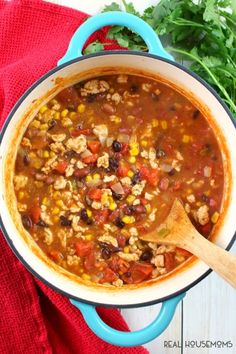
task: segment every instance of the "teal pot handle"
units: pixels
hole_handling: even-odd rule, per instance
[[[82,50],[85,43],[92,33],[101,28],[105,26],[112,25],[118,25],[127,27],[138,34],[143,38],[147,45],[150,54],[155,54],[159,56],[174,61],[173,57],[165,51],[157,35],[153,29],[144,21],[138,17],[128,13],[116,11],[111,12],[103,13],[91,17],[84,22],[77,30],[74,34],[69,44],[66,54],[58,61],[58,65],[63,64],[71,60],[82,56]]]
[[[186,293],[183,293],[162,303],[161,309],[158,315],[154,321],[149,325],[143,329],[137,331],[131,332],[127,332],[116,330],[110,327],[105,323],[102,320],[99,316],[94,306],[87,304],[71,299],[71,303],[77,307],[81,312],[87,324],[94,333],[99,337],[105,341],[109,343],[114,345],[128,347],[140,345],[151,341],[160,335],[167,328],[171,321],[174,315],[176,308],[178,304],[184,297]]]

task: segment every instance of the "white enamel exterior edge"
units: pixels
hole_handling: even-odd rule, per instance
[[[27,111],[30,106],[32,101],[41,97],[54,86],[53,80],[58,77],[70,77],[80,72],[91,70],[96,77],[96,68],[107,67],[115,67],[133,68],[158,74],[185,89],[190,88],[191,92],[202,102],[208,107],[216,121],[227,141],[232,168],[232,181],[236,181],[236,130],[227,113],[217,99],[206,87],[193,77],[186,72],[175,66],[161,60],[154,58],[145,56],[129,54],[108,54],[92,57],[71,64],[50,75],[34,88],[24,100],[15,112],[5,132],[0,149],[0,160],[4,166],[4,158],[12,143],[11,138],[14,130],[21,125],[20,118]],[[157,301],[163,298],[168,297],[180,291],[198,279],[209,269],[203,262],[199,261],[174,276],[160,282],[154,285],[132,290],[113,291],[109,291],[105,288],[95,289],[74,282],[51,269],[33,253],[18,233],[7,209],[4,197],[5,190],[3,176],[3,168],[0,168],[0,181],[1,185],[0,206],[2,221],[9,237],[14,247],[28,265],[32,269],[43,279],[50,283],[55,287],[68,294],[83,300],[99,304],[116,305],[127,305],[144,304],[153,301]],[[232,189],[230,204],[225,219],[224,224],[221,228],[216,240],[217,244],[225,248],[228,246],[235,232],[235,214],[233,208],[236,203],[236,188],[234,183]]]

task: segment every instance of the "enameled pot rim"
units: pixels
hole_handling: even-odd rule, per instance
[[[232,114],[224,102],[219,96],[214,89],[196,74],[184,67],[180,64],[153,54],[139,52],[126,50],[111,50],[113,51],[108,51],[91,54],[71,60],[50,70],[39,79],[21,96],[9,114],[0,132],[0,145],[1,145],[5,131],[10,123],[12,118],[16,111],[30,93],[42,82],[58,71],[74,63],[96,57],[114,55],[120,55],[125,54],[137,56],[147,57],[163,61],[182,70],[194,78],[207,88],[206,89],[210,91],[222,106],[231,120],[236,130],[236,123]],[[17,257],[30,272],[40,280],[47,285],[62,294],[66,296],[82,302],[94,305],[98,305],[97,302],[87,301],[76,296],[73,296],[65,291],[60,289],[53,285],[36,272],[25,260],[23,256],[19,253],[13,244],[10,237],[7,232],[0,216],[0,226],[7,242]],[[167,296],[143,303],[128,304],[114,304],[116,305],[99,303],[99,306],[110,307],[128,308],[146,306],[152,305],[167,300],[180,294],[190,289],[206,277],[211,272],[211,268],[197,278],[197,279],[178,291]],[[233,236],[225,249],[229,250],[232,246],[236,238],[236,228]]]

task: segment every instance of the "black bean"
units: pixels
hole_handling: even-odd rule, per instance
[[[165,157],[166,155],[165,151],[159,148],[157,148],[156,151],[156,157],[159,158]]]
[[[130,87],[130,92],[133,93],[137,93],[139,90],[139,86],[136,84],[132,84]]]
[[[23,157],[23,161],[24,165],[28,166],[30,162],[30,160],[29,156],[27,152],[25,152]]]
[[[24,225],[24,228],[28,230],[32,228],[33,224],[31,219],[29,215],[26,214],[21,216],[23,227]]]
[[[114,171],[119,167],[119,163],[117,159],[110,157],[109,160],[109,168],[108,166],[109,171]]]
[[[110,249],[108,248],[110,247],[104,247],[103,249],[102,247],[101,254],[102,258],[107,259],[109,259],[110,258],[112,253]]]
[[[141,255],[140,258],[141,261],[149,261],[152,257],[152,252],[149,250],[144,251]]]
[[[62,215],[61,214],[60,219],[61,226],[71,226],[72,222],[72,220],[70,220],[64,216]]]
[[[113,191],[112,190],[112,195],[114,199],[119,200],[121,200],[123,197],[123,195],[117,193]]]
[[[209,197],[205,194],[204,193],[201,197],[201,198],[204,202],[208,202],[209,201]]]
[[[115,152],[120,152],[122,149],[122,145],[119,141],[115,140],[114,140],[112,144],[112,147]]]
[[[96,98],[97,95],[95,94],[90,94],[86,97],[86,101],[89,103],[91,103],[95,102]]]
[[[67,158],[69,158],[69,159],[74,157],[78,154],[74,151],[72,150],[65,152],[64,156]]]
[[[200,111],[199,110],[195,110],[192,115],[192,117],[195,121],[198,117],[199,119]]]
[[[57,125],[57,121],[54,119],[50,120],[49,119],[48,126],[49,126],[48,130],[52,129],[53,128]]]
[[[88,214],[87,213],[86,209],[82,209],[80,213],[80,217],[82,221],[87,222],[89,218]]]
[[[118,228],[122,228],[126,225],[125,224],[121,219],[120,217],[117,217],[114,222],[114,223]]]
[[[72,104],[68,104],[67,107],[68,111],[73,112],[71,111],[75,111],[75,106]]]
[[[44,227],[48,227],[48,224],[41,219],[40,219],[37,224],[37,226]]]
[[[131,177],[131,181],[132,185],[134,185],[140,182],[141,181],[141,177],[140,172],[138,169],[134,174],[132,178]]]
[[[130,205],[130,206],[125,207],[124,209],[124,213],[127,215],[132,215],[135,211],[135,206]]]
[[[176,171],[173,167],[168,173],[169,176],[173,176],[176,172]]]

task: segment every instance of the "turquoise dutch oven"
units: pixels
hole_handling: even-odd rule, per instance
[[[140,72],[155,76],[160,76],[186,92],[194,95],[211,113],[215,123],[222,132],[222,138],[227,145],[228,156],[224,156],[225,182],[225,189],[223,205],[224,213],[224,222],[218,230],[214,241],[223,248],[229,249],[233,242],[235,230],[233,204],[236,205],[236,189],[232,182],[236,177],[236,152],[236,135],[232,117],[226,106],[212,88],[190,71],[175,62],[172,56],[164,50],[158,37],[148,24],[133,15],[119,12],[112,12],[98,15],[90,18],[77,30],[72,38],[66,53],[58,62],[58,66],[39,79],[20,99],[11,112],[1,132],[0,162],[1,160],[0,177],[1,188],[0,207],[4,212],[1,216],[1,227],[8,243],[16,255],[29,271],[49,286],[69,297],[72,304],[79,308],[87,324],[97,336],[112,344],[122,346],[134,346],[143,344],[152,340],[158,336],[167,328],[173,317],[177,305],[185,297],[185,292],[209,274],[210,270],[203,262],[197,260],[168,276],[164,276],[161,280],[135,288],[111,289],[105,286],[95,287],[69,277],[66,271],[58,271],[40,251],[20,224],[13,189],[12,178],[17,147],[28,124],[41,106],[63,88],[72,85],[77,81],[96,76],[105,68],[107,72]],[[82,57],[82,49],[89,36],[95,31],[107,25],[119,25],[128,27],[140,35],[146,42],[149,52],[145,53],[126,51],[106,51]],[[120,308],[127,308],[151,305],[162,302],[161,310],[155,320],[146,328],[133,332],[123,332],[111,328],[102,321],[96,311],[96,306],[104,306]]]

